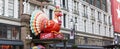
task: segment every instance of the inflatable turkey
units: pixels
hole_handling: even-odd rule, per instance
[[[43,12],[40,10],[36,10],[32,13],[30,23],[31,29],[33,34],[34,33],[36,35],[38,35],[40,33],[53,33],[51,32],[59,33],[59,32],[61,25],[61,19],[60,18],[62,15],[61,11],[59,7],[60,6],[56,6],[55,10],[54,11],[54,18],[51,20],[49,20],[48,16]]]

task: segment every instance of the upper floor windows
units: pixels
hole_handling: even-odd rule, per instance
[[[94,33],[94,23],[92,23],[92,33]]]
[[[40,6],[34,5],[35,4],[30,4],[30,15],[34,10],[39,9],[40,9]]]
[[[91,4],[92,5],[93,5],[107,12],[107,4],[106,0],[82,0],[85,1]]]
[[[94,5],[94,0],[90,0],[89,3],[93,5]]]
[[[100,8],[101,10],[101,1],[100,0],[96,0],[96,7]]]
[[[66,14],[63,14],[63,26],[66,27]]]
[[[85,5],[83,5],[83,16],[87,17],[88,16],[87,13],[87,6]]]
[[[0,0],[0,15],[4,15],[4,0]]]
[[[51,8],[49,11],[49,19],[51,20],[53,16],[53,10]]]
[[[107,17],[104,13],[103,18],[104,16],[104,22],[106,25],[107,21]]]
[[[98,12],[98,20],[101,21],[101,14],[102,13]]]
[[[67,9],[68,7],[68,0],[60,0],[60,6]]]
[[[8,3],[8,7],[9,5],[8,10],[8,15],[11,17],[15,16],[14,15],[14,0],[9,0]]]
[[[74,2],[74,10],[76,10],[77,11],[79,6],[79,2],[75,1]]]
[[[85,33],[87,28],[86,27],[86,20],[84,20],[84,29]]]
[[[91,16],[95,16],[95,10],[91,8]]]
[[[102,0],[102,9],[105,11],[107,11],[107,5],[106,2],[107,4],[106,0]]]

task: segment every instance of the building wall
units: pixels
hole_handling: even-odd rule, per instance
[[[4,46],[11,42],[12,43],[12,44],[7,45],[10,46],[12,46],[10,47],[17,49],[15,48],[20,49],[20,47],[21,49],[20,44],[23,43],[21,41],[21,36],[20,29],[21,31],[20,27],[21,25],[19,15],[19,1],[17,0],[0,0],[0,27],[1,25],[0,30],[0,34],[1,38],[0,36],[0,41],[4,41],[6,43],[2,44],[4,42],[0,43],[1,46],[0,47]],[[12,42],[13,41],[16,43],[18,42],[16,41],[20,41],[21,43],[19,44],[15,44],[13,43]],[[3,47],[2,49],[4,49]]]
[[[55,6],[56,5],[60,6],[62,10],[63,14],[66,14],[65,19],[66,20],[62,20],[64,19],[64,17],[63,15],[61,19],[62,21],[61,32],[64,33],[70,34],[71,28],[73,28],[73,22],[71,22],[71,20],[72,18],[75,23],[75,21],[78,22],[74,25],[76,25],[75,29],[76,27],[76,32],[77,34],[75,35],[86,37],[95,38],[95,39],[97,38],[99,42],[99,40],[100,39],[108,40],[112,41],[111,38],[113,38],[113,29],[112,22],[111,18],[112,19],[110,11],[110,7],[111,5],[110,0],[107,0],[107,12],[96,7],[82,0],[76,0],[74,1],[78,3],[75,5],[73,1],[74,0],[64,0],[66,1],[62,0],[52,0],[51,4],[47,5],[47,8],[43,8],[43,9],[50,19],[51,15],[50,17],[50,10],[54,10]],[[40,8],[39,3],[37,6],[37,3],[33,3],[34,5],[31,4],[31,0],[27,1],[29,2],[23,2],[27,4],[28,5],[23,4],[25,8],[23,9],[30,9],[26,11],[24,11],[26,15],[27,14],[31,14],[33,10],[34,11],[35,9],[39,9]],[[100,20],[98,20],[98,10],[100,13]],[[84,14],[86,15],[84,15],[83,11],[84,13],[84,8],[87,12]],[[92,12],[91,11],[91,7],[94,11],[94,13]],[[63,1],[65,2],[65,6],[63,5]],[[55,13],[51,12],[52,14],[52,16],[54,16],[53,14]],[[77,7],[75,11],[75,9],[74,5],[75,6]],[[104,14],[105,16],[105,23],[104,20]],[[97,41],[95,45],[94,43],[95,46],[98,42]],[[84,41],[80,43],[86,42]],[[84,22],[85,20],[86,22],[86,23]],[[94,25],[91,24],[94,23]],[[90,14],[92,13],[93,15]],[[85,5],[85,9],[84,7]],[[78,39],[80,39],[79,37]]]

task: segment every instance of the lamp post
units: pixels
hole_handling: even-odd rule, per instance
[[[73,43],[75,46],[75,37],[76,39],[75,32],[76,28],[74,27],[76,27],[76,23],[77,23],[76,17],[75,16],[75,20],[74,22],[72,18],[70,22],[72,22],[73,26],[71,32],[71,39],[73,39],[74,40]]]

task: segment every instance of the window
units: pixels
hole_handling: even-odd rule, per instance
[[[14,15],[14,0],[9,0],[8,3],[9,8],[8,6],[8,14],[9,12],[8,16],[10,17],[13,17]]]
[[[0,38],[7,38],[6,26],[2,24],[0,26]]]
[[[111,26],[111,19],[109,15],[108,20],[110,22],[108,22]]]
[[[87,6],[85,5],[83,5],[83,16],[87,16]]]
[[[66,6],[66,1],[65,0],[61,0],[64,2],[62,2],[64,9]]]
[[[20,1],[18,1],[18,18],[20,18]]]
[[[53,10],[50,9],[49,12],[49,19],[51,20],[53,16]]]
[[[54,5],[56,5],[56,0],[54,0]]]
[[[0,15],[4,15],[4,0],[0,0]]]
[[[108,23],[106,21],[106,15],[104,13],[104,23]]]
[[[111,28],[109,28],[109,36],[111,36]]]
[[[96,0],[90,0],[90,2],[89,0],[90,4],[94,5],[94,1]]]
[[[79,3],[80,2],[74,1],[74,12],[78,11]]]
[[[0,38],[12,40],[19,40],[20,39],[20,35],[19,37],[20,33],[20,27],[10,25],[4,24],[0,24]]]
[[[84,20],[84,30],[86,33],[86,20]]]
[[[34,5],[35,4],[30,4],[30,14],[35,10],[40,9],[40,6]]]
[[[107,7],[106,2],[107,4],[106,0],[102,0],[102,9],[105,11],[107,11]]]
[[[61,1],[61,5],[62,7],[67,9],[68,7],[68,0],[61,0],[60,3]]]
[[[98,12],[98,20],[101,20],[101,14],[102,13]]]
[[[92,33],[94,33],[94,23],[92,23]]]
[[[106,36],[106,27],[104,27],[104,31],[105,30],[104,32]]]
[[[101,28],[100,24],[98,29],[99,35],[100,33],[100,28]]]
[[[66,26],[66,14],[63,14],[63,22],[64,20],[63,25],[65,28]]]
[[[101,10],[101,1],[100,0],[96,0],[96,7],[100,8]]]
[[[91,16],[94,16],[95,12],[95,10],[91,8]]]

